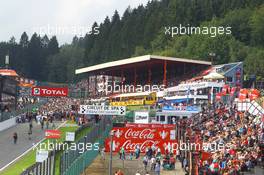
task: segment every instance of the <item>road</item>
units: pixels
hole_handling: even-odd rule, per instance
[[[0,158],[1,156],[0,163],[0,169],[4,167],[5,166],[29,149],[36,143],[37,143],[44,138],[44,130],[41,130],[41,126],[34,122],[33,123],[33,127],[32,131],[31,140],[29,140],[28,133],[29,129],[29,125],[28,123],[18,124],[17,125],[6,130],[0,132]],[[13,133],[17,131],[18,137],[17,145],[13,143]],[[55,122],[55,127],[59,126],[62,122]]]

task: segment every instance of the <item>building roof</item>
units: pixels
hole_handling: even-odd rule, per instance
[[[131,64],[138,63],[146,61],[157,60],[163,60],[177,62],[191,63],[195,64],[212,65],[212,63],[207,61],[196,60],[180,58],[169,57],[152,55],[143,55],[145,56],[141,56],[129,58],[121,60],[104,63],[88,67],[77,69],[75,70],[75,74],[78,74],[91,72],[105,69],[113,67],[126,65]]]
[[[11,69],[0,69],[0,75],[4,76],[8,76],[17,77],[18,75],[16,71]]]

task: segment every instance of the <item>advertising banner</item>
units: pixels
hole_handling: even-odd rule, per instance
[[[40,162],[41,163],[47,159],[48,158],[48,154],[49,152],[45,150],[37,150],[36,153],[36,162]]]
[[[248,94],[249,97],[251,101],[256,99],[260,97],[260,91],[256,89],[251,89]]]
[[[61,136],[61,132],[58,130],[46,130],[45,133],[45,138],[52,139],[59,139]]]
[[[59,88],[43,87],[32,87],[32,96],[50,97],[64,97],[68,96],[68,88],[62,87],[64,88]]]
[[[248,89],[241,89],[239,93],[239,100],[242,101],[243,101],[247,98],[248,94]]]
[[[75,132],[66,132],[65,141],[70,141],[74,142],[75,140]]]
[[[135,111],[135,115],[134,120],[135,123],[144,123],[145,124],[149,123],[149,112],[148,111],[144,111],[138,112],[140,111]]]
[[[149,140],[131,139],[118,138],[120,139],[113,138],[113,152],[119,152],[122,147],[125,149],[125,152],[134,152],[137,147],[139,147],[141,153],[145,153],[147,148],[151,148],[154,146],[155,148],[159,148],[162,154],[163,154],[167,151],[165,150],[172,150],[173,147],[173,152],[176,153],[177,143],[177,141],[173,141],[157,140]],[[110,148],[111,142],[110,138],[108,138],[105,140],[105,144],[106,152],[110,152]]]
[[[114,152],[118,152],[123,146],[126,152],[136,151],[134,150],[138,147],[140,148],[141,152],[145,152],[146,148],[150,148],[155,145],[155,148],[160,148],[161,152],[161,153],[165,153],[165,150],[172,149],[172,147],[176,148],[176,132],[174,128],[166,128],[161,125],[156,125],[157,127],[153,128],[139,127],[131,127],[117,128],[113,128],[114,133],[113,140],[113,150]],[[106,151],[110,151],[110,140],[109,138],[105,140],[105,145]],[[149,126],[154,127],[155,125],[151,126],[152,125],[147,125]],[[137,125],[140,126],[140,124]]]
[[[80,105],[79,114],[85,114],[102,115],[125,115],[126,113],[126,107],[124,106],[105,106],[99,105],[101,106],[97,105]]]
[[[175,129],[176,127],[176,125],[172,124],[138,124],[132,123],[128,123],[124,126],[130,128],[163,128],[167,129],[165,128],[171,129]]]

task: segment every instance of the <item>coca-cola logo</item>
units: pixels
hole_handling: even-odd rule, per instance
[[[156,134],[154,134],[156,130],[154,129],[144,129],[140,131],[136,131],[132,129],[128,129],[125,134],[125,138],[128,139],[134,138],[141,139],[154,139],[155,135]]]
[[[129,151],[133,151],[139,146],[141,152],[145,152],[147,147],[151,147],[153,146],[157,147],[157,145],[159,142],[160,141],[147,140],[143,142],[139,143],[132,142],[131,140],[126,140],[121,147],[122,147],[126,150]]]

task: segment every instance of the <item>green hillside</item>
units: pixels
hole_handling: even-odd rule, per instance
[[[212,60],[216,64],[240,61],[245,61],[245,74],[255,74],[259,77],[264,77],[264,39],[264,0],[158,0],[154,0],[149,2],[146,6],[142,5],[132,10],[129,6],[122,16],[116,11],[112,17],[106,17],[103,23],[99,24],[95,22],[92,28],[92,33],[80,38],[74,37],[71,44],[65,45],[58,47],[58,43],[55,36],[50,39],[47,37],[41,37],[35,34],[29,39],[25,32],[17,43],[13,37],[9,42],[4,42],[0,43],[0,58],[3,58],[8,50],[12,59],[11,66],[15,68],[27,77],[48,81],[59,82],[70,82],[76,80],[74,76],[74,70],[79,67],[88,66],[104,62],[126,58],[137,55],[151,54],[207,60]],[[170,35],[166,33],[166,29],[179,26],[207,28],[212,29],[211,34],[202,34]],[[231,34],[219,34],[215,34],[213,30],[230,27]],[[209,55],[209,53],[216,53],[212,59]],[[99,30],[99,34],[95,31]]]

